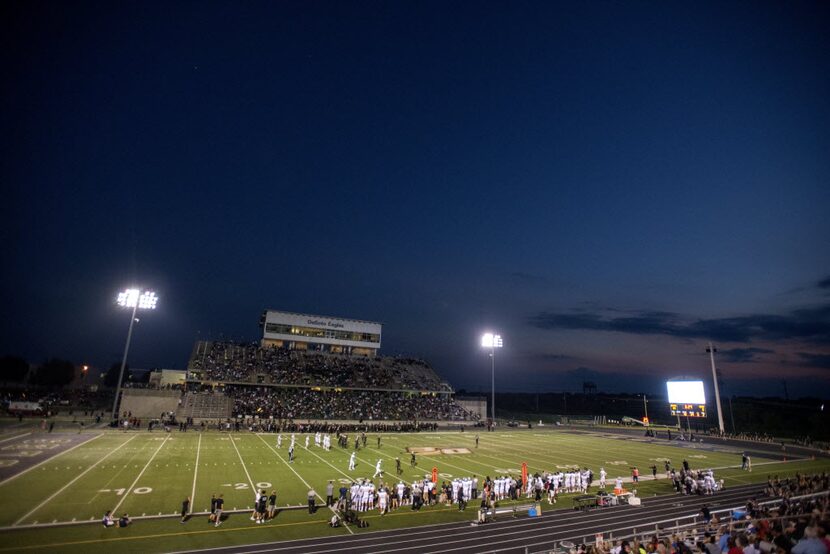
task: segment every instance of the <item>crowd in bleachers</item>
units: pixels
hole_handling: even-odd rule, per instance
[[[670,528],[656,535],[578,545],[570,549],[572,554],[830,554],[830,542],[826,533],[830,525],[827,511],[830,506],[827,493],[830,477],[825,473],[818,475],[799,475],[787,479],[769,478],[766,492],[767,496],[784,498],[779,502],[767,503],[756,499],[748,500],[744,511],[732,512],[733,519],[711,513],[706,508],[702,509],[704,523],[678,528]],[[808,498],[795,499],[794,497],[822,493]]]
[[[441,380],[425,362],[409,358],[378,357],[374,358],[317,352],[290,350],[273,346],[263,347],[256,343],[208,342],[197,344],[188,366],[191,376],[207,380],[230,382],[254,382],[258,379],[267,378],[270,383],[327,386],[421,390],[443,390],[444,386]]]
[[[395,420],[475,420],[474,416],[462,408],[447,395],[425,395],[396,392],[363,390],[323,391],[297,387],[264,387],[227,385],[224,392],[234,400],[233,416],[256,416],[281,420],[320,419],[344,419],[370,421]]]

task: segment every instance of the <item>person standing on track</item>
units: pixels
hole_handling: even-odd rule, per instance
[[[218,498],[215,499],[215,510],[214,514],[215,522],[214,526],[217,527],[221,525],[221,521],[224,503],[223,494],[220,494]]]
[[[181,515],[181,519],[180,523],[185,523],[186,521],[187,515],[189,511],[190,501],[190,497],[186,497],[184,501],[182,502]]]

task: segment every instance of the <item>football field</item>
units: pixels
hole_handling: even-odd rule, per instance
[[[474,431],[368,435],[367,446],[357,451],[357,467],[351,472],[347,464],[352,450],[333,446],[330,452],[314,445],[313,436],[306,450],[305,435],[296,434],[295,462],[288,463],[289,434],[282,434],[282,446],[278,449],[276,435],[254,433],[110,431],[88,432],[83,435],[37,433],[3,436],[0,448],[6,453],[18,453],[23,466],[0,481],[0,521],[6,550],[53,546],[107,543],[120,538],[139,537],[151,530],[153,535],[185,536],[198,527],[198,541],[186,541],[187,548],[247,540],[244,533],[218,539],[219,531],[256,527],[270,527],[269,541],[318,534],[359,532],[350,528],[330,529],[324,524],[332,513],[324,507],[311,516],[306,509],[287,510],[264,526],[254,526],[247,514],[231,513],[225,525],[214,533],[199,513],[208,511],[211,495],[224,495],[226,511],[252,509],[255,489],[276,491],[279,508],[305,506],[309,488],[315,488],[318,504],[323,503],[327,481],[332,480],[336,489],[356,479],[372,479],[379,459],[385,474],[373,480],[387,483],[420,479],[437,467],[440,480],[466,476],[520,475],[523,462],[531,473],[576,467],[590,467],[598,480],[600,466],[606,469],[610,484],[618,476],[629,478],[632,466],[640,468],[641,484],[625,486],[638,489],[641,495],[672,492],[666,479],[652,480],[650,466],[657,465],[661,474],[666,458],[677,468],[685,458],[693,468],[716,468],[716,477],[726,479],[726,485],[749,482],[753,477],[740,469],[740,450],[699,444],[677,445],[636,436],[621,436],[599,431],[587,433],[558,430],[499,431],[480,434],[477,448]],[[410,526],[461,517],[442,507],[427,507],[419,514],[403,508],[372,527]],[[827,464],[809,461],[781,463],[782,455],[753,458],[755,480],[770,471],[805,470]],[[127,512],[135,521],[129,529],[103,529],[98,522],[108,509],[118,516]],[[125,549],[137,551],[171,550],[168,542],[126,541]],[[181,526],[178,516],[183,499],[190,496],[193,519]],[[24,463],[40,448],[47,453],[35,463]],[[417,450],[417,466],[410,465],[410,451]],[[401,460],[402,474],[396,476],[395,457]],[[4,469],[7,473],[16,467],[6,460]]]

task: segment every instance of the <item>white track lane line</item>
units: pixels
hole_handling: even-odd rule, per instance
[[[123,503],[127,498],[146,470],[150,465],[158,453],[167,443],[170,437],[169,436],[164,438],[164,439],[159,447],[153,454],[139,474],[124,494],[121,499],[112,510],[112,513],[115,514]]]
[[[139,435],[133,435],[133,436],[103,457],[94,463],[84,471],[77,476],[30,511],[16,521],[13,525],[16,526],[22,522],[56,497],[100,463]]]

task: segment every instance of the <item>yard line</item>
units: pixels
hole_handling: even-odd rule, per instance
[[[169,436],[164,438],[164,439],[159,447],[153,454],[139,474],[124,494],[121,499],[112,510],[112,513],[115,514],[120,506],[124,502],[143,474],[152,462],[155,457],[161,449],[166,444],[170,437]]]
[[[341,470],[314,452],[309,448],[307,451],[331,467],[336,471],[343,475],[350,480],[354,482],[354,477],[349,475]]]
[[[237,454],[251,486],[251,490],[256,494],[257,490],[247,469],[247,467],[238,449],[235,444],[234,436],[229,436],[232,445],[236,451]]]
[[[52,500],[59,495],[70,486],[81,478],[96,466],[129,442],[139,435],[133,435],[133,436],[103,457],[95,462],[88,468],[42,502],[15,522],[12,526],[16,526]]]
[[[44,464],[53,460],[58,457],[68,453],[73,450],[79,447],[89,443],[105,434],[101,433],[89,439],[53,456],[34,465],[16,474],[15,474],[0,482],[0,486],[1,486],[30,471]]]
[[[199,462],[200,451],[202,436],[200,432],[197,448],[196,463],[195,461],[193,484],[192,492],[190,502],[190,508],[189,513],[192,513],[194,508],[195,502],[195,496],[196,484]]]
[[[16,439],[32,434],[31,432],[27,432],[22,434],[7,438],[0,440],[0,444],[1,443]]]
[[[286,463],[280,454],[266,441],[260,435],[256,435],[266,446],[274,452],[277,456],[309,489],[313,489],[308,482],[304,480],[294,468],[290,464]],[[346,523],[342,521],[343,526],[348,530],[350,534],[355,534]],[[322,501],[324,501],[321,495],[315,491],[315,495]],[[337,512],[331,507],[328,508],[337,516]]]

